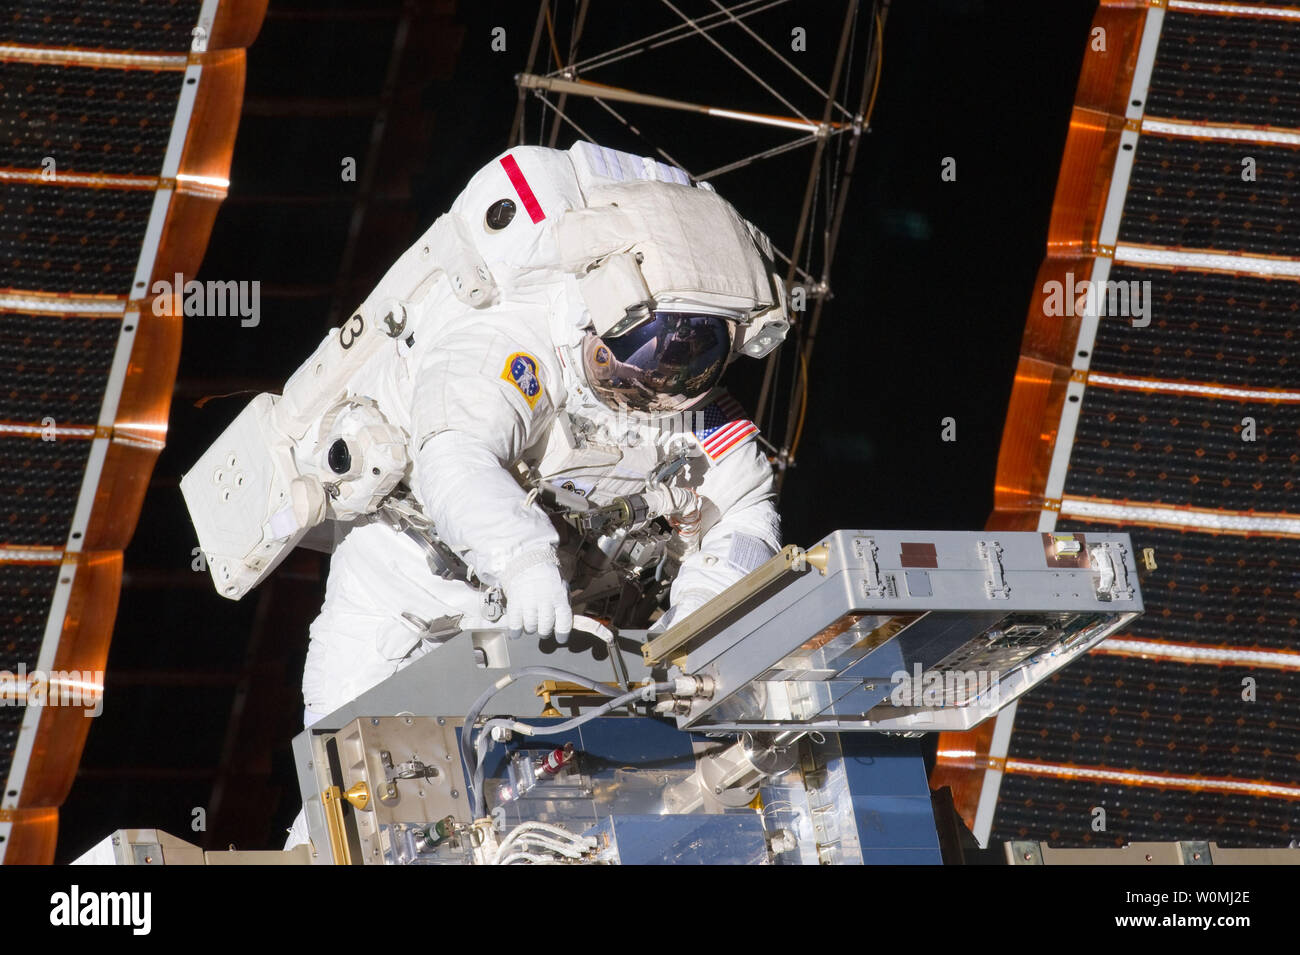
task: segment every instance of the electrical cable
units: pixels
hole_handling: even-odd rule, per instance
[[[578,859],[596,847],[596,840],[578,836],[558,826],[537,821],[519,823],[500,843],[495,854],[496,864],[504,864],[503,860],[518,852],[527,853],[539,848],[558,853],[572,859]]]
[[[557,668],[542,666],[529,666],[511,672],[486,689],[474,702],[467,713],[460,743],[462,757],[467,767],[472,770],[474,765],[471,737],[474,725],[487,704],[499,691],[525,677],[538,677],[565,680],[576,683],[603,696],[612,696],[619,692],[619,688],[600,683],[577,673]]]
[[[473,787],[476,809],[480,804],[481,785],[473,785],[473,781],[477,776],[478,763],[473,742],[473,728],[483,710],[491,699],[501,690],[525,677],[538,677],[570,681],[604,696],[614,696],[620,689],[590,679],[580,674],[557,668],[542,666],[529,666],[511,672],[483,691],[470,707],[463,725],[460,743],[461,755],[467,771],[467,778]],[[475,818],[482,818],[480,813]]]
[[[540,831],[562,839],[572,840],[576,845],[587,845],[589,841],[557,825],[536,820],[521,822],[503,841],[503,845],[510,841],[512,837],[522,832]]]
[[[560,863],[552,857],[542,856],[525,852],[520,852],[510,856],[497,864],[502,865],[510,865],[519,862],[525,862],[531,864],[551,865]]]
[[[586,848],[578,846],[566,841],[563,842],[543,835],[534,833],[521,836],[512,844],[512,848],[525,851],[533,851],[537,849],[547,850],[571,859],[581,858],[586,853]]]
[[[560,54],[556,38],[553,19],[551,13],[550,4],[549,0],[546,1],[544,8],[546,25],[549,36],[552,54],[554,58],[557,71],[565,68],[563,57]]]
[[[480,732],[475,744],[475,764],[472,774],[472,794],[475,818],[481,818],[486,815],[485,774],[485,756],[491,741],[492,730],[497,726],[510,727],[514,724],[511,719],[490,719]]]
[[[675,683],[664,682],[637,688],[616,698],[589,712],[559,724],[541,727],[516,721],[513,726],[532,735],[545,737],[569,732],[600,716],[640,699],[657,695],[661,693],[671,693],[675,688]]]
[[[508,724],[512,729],[530,736],[551,736],[569,732],[590,721],[638,700],[653,697],[661,693],[671,693],[676,686],[670,681],[636,688],[609,701],[594,710],[556,725],[540,727],[514,720],[489,721],[489,725]],[[484,773],[477,757],[472,763],[467,759],[467,765],[471,767],[471,777],[473,781],[473,798],[476,818],[483,818],[486,814]],[[472,732],[472,724],[468,719],[462,731],[462,755],[465,750],[465,742]],[[487,741],[483,748],[484,755],[491,740],[486,726],[478,739]],[[600,692],[608,694],[609,687],[602,687]],[[537,667],[525,669],[543,670],[548,668]],[[477,710],[486,705],[486,700]],[[477,754],[472,748],[471,753]]]

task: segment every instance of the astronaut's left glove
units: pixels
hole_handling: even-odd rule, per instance
[[[523,632],[545,638],[554,632],[557,643],[566,643],[573,628],[573,618],[567,585],[561,577],[554,551],[549,549],[543,552],[534,552],[515,559],[502,577],[502,587],[505,593],[507,629],[511,638],[518,638]]]

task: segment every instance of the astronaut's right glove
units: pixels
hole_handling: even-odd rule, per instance
[[[568,586],[561,577],[553,550],[518,557],[503,576],[501,581],[506,603],[506,621],[509,637],[513,639],[524,633],[545,637],[554,633],[557,643],[566,643],[573,628],[573,616],[569,600]]]
[[[670,608],[649,628],[648,633],[651,637],[657,636],[667,631],[671,626],[685,618],[708,602],[714,595],[698,590],[693,590],[682,594],[675,600]]]

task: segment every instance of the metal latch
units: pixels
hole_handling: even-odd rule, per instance
[[[1090,546],[1089,557],[1093,570],[1094,586],[1097,598],[1104,601],[1133,599],[1134,589],[1130,580],[1126,560],[1127,550],[1122,544],[1115,542],[1103,542]]]
[[[408,779],[437,778],[439,774],[437,767],[427,765],[417,758],[413,757],[409,760],[399,763],[394,763],[390,752],[386,750],[380,750],[380,761],[389,784],[388,789],[392,790],[391,783],[397,780]]]
[[[485,620],[489,622],[495,622],[501,619],[505,614],[504,601],[504,593],[501,588],[492,587],[483,592],[482,601],[482,612]]]
[[[886,593],[886,587],[882,581],[876,556],[879,550],[872,538],[853,538],[854,555],[861,561],[865,575],[863,587],[866,597],[879,599],[884,597]]]
[[[990,599],[1008,599],[1010,594],[1010,587],[1006,582],[1004,570],[1001,560],[1003,550],[1000,544],[994,540],[988,541],[979,541],[977,547],[979,555],[985,566],[987,578],[985,582],[986,593]]]

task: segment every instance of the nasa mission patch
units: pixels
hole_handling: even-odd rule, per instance
[[[528,403],[530,410],[535,408],[543,393],[543,389],[538,372],[538,363],[534,357],[526,353],[514,353],[507,359],[502,373],[501,378],[512,383],[520,392]]]

